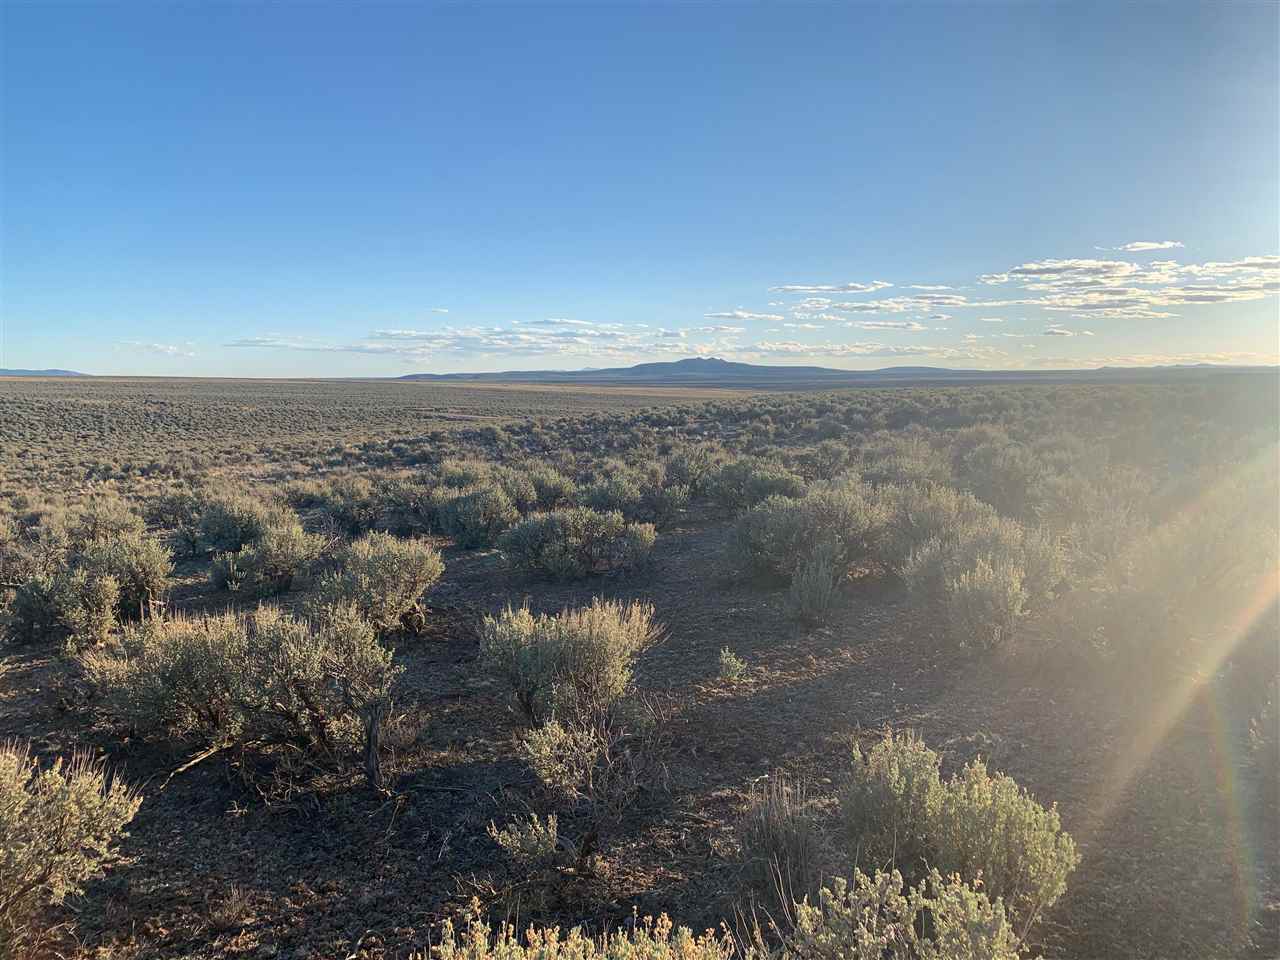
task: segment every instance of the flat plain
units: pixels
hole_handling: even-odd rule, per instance
[[[9,639],[0,662],[0,737],[25,739],[46,760],[89,748],[140,790],[143,802],[106,874],[40,915],[58,955],[82,957],[412,957],[475,904],[490,919],[603,929],[664,912],[698,931],[724,923],[739,934],[773,902],[746,826],[770,783],[802,788],[807,867],[787,861],[795,884],[875,867],[850,839],[847,783],[855,745],[871,750],[888,730],[916,732],[950,776],[980,758],[1057,813],[1081,855],[1060,897],[1038,915],[1023,947],[1050,957],[1266,957],[1280,952],[1275,769],[1276,377],[1267,373],[1190,383],[972,386],[757,393],[699,388],[593,388],[358,381],[0,380],[0,514]],[[379,639],[396,671],[379,742],[377,786],[360,762],[177,722],[145,723],[122,712],[101,668],[141,630],[268,607],[306,618],[356,560],[353,543],[380,533],[439,554],[444,571]],[[556,792],[529,745],[536,732],[483,645],[508,607],[553,615],[596,599],[651,605],[657,635],[637,653],[618,718],[635,782],[605,803],[584,787]],[[24,586],[81,564],[74,530],[94,527],[162,546],[172,566],[141,616],[125,609],[90,640],[54,620],[42,635],[19,629]],[[642,555],[612,554],[575,571],[520,563],[518,530],[551,512],[580,509],[651,531]],[[234,507],[310,538],[284,578],[254,580],[255,540],[222,545],[211,517]],[[527,815],[558,818],[559,842],[538,861],[517,857],[497,833]],[[843,551],[817,601],[799,588],[806,551],[828,536]],[[962,603],[977,571],[996,569],[1016,579],[998,605]]]

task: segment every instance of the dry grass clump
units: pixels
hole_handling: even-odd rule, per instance
[[[109,775],[103,766],[82,753],[43,767],[24,746],[12,743],[0,746],[0,957],[19,959],[35,949],[49,928],[40,916],[42,910],[82,891],[86,881],[98,876],[111,861],[123,832],[142,802],[137,791]]]
[[[821,885],[823,870],[831,853],[829,841],[806,784],[778,772],[752,788],[747,809],[736,825],[736,832],[748,878],[753,889],[763,900],[770,913],[787,913],[795,902],[817,893]]]

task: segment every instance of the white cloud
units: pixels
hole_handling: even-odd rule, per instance
[[[918,332],[930,329],[920,322],[912,320],[896,321],[846,320],[842,325],[846,327],[871,330],[899,330],[911,332]]]
[[[191,348],[189,344],[180,345],[152,342],[128,340],[121,342],[120,346],[126,346],[133,349],[161,356],[180,358],[192,358],[197,355]]]
[[[839,284],[789,284],[771,287],[768,292],[779,293],[868,293],[892,287],[892,283],[877,280],[868,282],[850,282]]]
[[[448,314],[450,309],[446,308],[438,307],[434,307],[430,309],[433,313],[440,314]]]
[[[979,317],[980,322],[991,323],[1002,323],[1006,322],[1004,318],[994,317]]]
[[[705,319],[719,319],[753,321],[780,321],[784,319],[782,315],[763,313],[759,313],[748,311],[742,308],[738,308],[730,311],[713,312],[704,314]]]
[[[1123,244],[1113,249],[1126,252],[1144,252],[1185,247],[1181,241],[1167,240],[1163,241],[1135,241]]]

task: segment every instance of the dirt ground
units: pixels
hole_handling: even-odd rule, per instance
[[[67,751],[86,743],[106,754],[147,796],[124,844],[125,859],[77,905],[75,935],[61,944],[63,955],[82,957],[403,957],[427,944],[437,923],[475,897],[523,922],[617,924],[639,914],[667,912],[696,929],[732,920],[741,882],[733,858],[732,825],[753,782],[780,768],[806,778],[816,796],[833,795],[853,737],[874,738],[884,726],[915,728],[952,769],[978,754],[1014,777],[1043,802],[1056,802],[1084,857],[1063,899],[1037,929],[1035,947],[1051,958],[1280,956],[1275,811],[1244,799],[1259,792],[1243,782],[1219,789],[1242,732],[1219,729],[1211,696],[1200,699],[1146,751],[1140,704],[1076,689],[1014,655],[996,661],[939,654],[892,582],[870,570],[846,589],[841,610],[825,628],[803,628],[785,614],[780,588],[732,581],[719,572],[728,524],[717,520],[662,533],[648,571],[564,585],[513,580],[494,552],[446,552],[447,574],[429,597],[435,621],[424,637],[399,644],[396,657],[407,667],[397,707],[406,713],[393,732],[393,797],[376,797],[356,778],[267,803],[247,786],[234,757],[214,756],[168,779],[191,755],[179,745],[142,742],[96,725],[93,703],[55,651],[8,652],[0,682],[0,736],[32,738],[38,751]],[[477,669],[474,622],[479,613],[526,601],[543,611],[586,601],[593,595],[650,600],[666,633],[641,661],[638,684],[662,706],[668,731],[669,790],[648,797],[603,842],[595,872],[539,884],[517,875],[485,829],[529,804],[535,782],[516,751],[517,724],[503,692]],[[720,679],[718,654],[726,646],[747,662],[747,675],[737,682]],[[1239,802],[1223,810],[1215,798],[1224,793]]]

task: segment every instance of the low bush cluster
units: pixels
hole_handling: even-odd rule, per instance
[[[0,957],[20,958],[36,948],[49,925],[40,917],[41,910],[82,892],[85,882],[99,875],[112,859],[125,828],[140,807],[141,795],[83,754],[42,766],[23,745],[0,745]]]
[[[296,619],[274,607],[262,607],[247,616],[228,614],[198,618],[152,619],[127,631],[115,644],[83,654],[80,662],[110,715],[144,733],[189,736],[211,746],[278,748],[328,763],[350,763],[376,737],[400,669],[393,665],[391,653],[378,642],[374,629],[350,605],[329,608],[311,619]]]
[[[803,478],[776,463],[761,459],[748,457],[727,462],[710,474],[706,481],[706,489],[713,500],[726,508],[737,511],[748,509],[772,496],[797,497],[803,494],[806,486]]]
[[[855,747],[852,770],[840,796],[841,816],[849,846],[857,862],[896,867],[909,877],[922,877],[927,867],[958,874],[971,884],[980,881],[988,896],[1002,898],[1006,908],[1017,918],[1024,933],[1045,908],[1055,903],[1065,889],[1067,877],[1080,861],[1073,840],[1063,832],[1055,808],[1044,808],[1011,778],[998,773],[991,775],[978,759],[950,779],[941,778],[940,757],[913,736],[888,735],[866,755]]]
[[[384,634],[404,628],[416,631],[425,621],[420,602],[425,592],[439,580],[445,568],[439,552],[423,540],[400,539],[388,533],[372,532],[347,545],[339,557],[340,567],[324,575],[316,587],[316,602],[322,606],[331,604],[350,605],[380,633]]]
[[[4,616],[4,633],[8,639],[19,642],[62,640],[73,650],[102,643],[119,624],[150,616],[160,608],[168,592],[173,565],[167,548],[143,532],[142,519],[115,500],[106,498],[78,513],[62,513],[43,516],[22,531],[12,527],[0,549],[6,556],[3,565],[14,578],[7,586],[13,593]]]
[[[635,660],[658,636],[651,605],[635,603],[626,604],[596,599],[588,606],[564,611],[555,615],[534,615],[526,608],[508,609],[497,617],[485,617],[481,635],[481,656],[488,669],[510,689],[518,707],[528,723],[541,724],[553,719],[594,721],[607,715],[631,690]]]
[[[526,575],[539,575],[559,579],[581,578],[615,569],[634,567],[645,561],[656,539],[655,527],[646,523],[627,523],[619,512],[600,513],[585,506],[530,515],[501,536],[498,546],[513,569]]]

